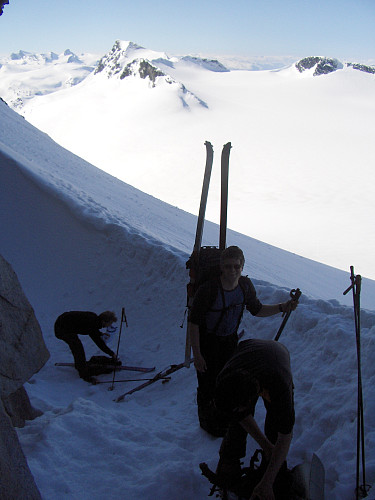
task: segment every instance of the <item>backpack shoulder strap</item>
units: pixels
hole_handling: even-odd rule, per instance
[[[208,303],[209,309],[212,307],[217,297],[217,295],[220,289],[222,291],[221,293],[223,294],[223,290],[219,279],[213,279],[208,282],[207,281],[208,291]]]
[[[243,315],[245,307],[247,291],[248,289],[248,284],[250,281],[248,277],[246,276],[242,276],[239,278],[239,282],[238,282],[243,294],[243,298],[241,314],[240,313],[236,327],[236,331],[237,331],[240,325]]]
[[[243,293],[243,305],[245,305],[246,296],[249,285],[250,282],[251,284],[250,278],[249,280],[248,276],[241,276],[239,279],[239,285]]]
[[[211,334],[215,334],[221,322],[224,315],[226,309],[225,302],[225,296],[223,288],[220,279],[214,279],[216,280],[211,280],[210,298],[209,305],[210,309],[212,307],[218,295],[218,293],[222,293],[221,294],[223,305],[222,309],[220,311],[220,315],[214,327],[211,332]]]
[[[217,330],[221,322],[225,312],[226,308],[225,297],[224,290],[221,284],[220,280],[216,280],[216,286],[213,286],[212,297],[212,302],[210,302],[211,307],[217,296],[218,291],[220,291],[222,298],[223,307],[219,318],[212,332],[212,333],[216,333]],[[241,276],[239,279],[239,285],[242,291],[243,295],[243,299],[242,304],[241,313],[238,319],[235,331],[237,331],[241,322],[245,306],[247,290],[248,288],[248,284],[250,281],[247,276]]]

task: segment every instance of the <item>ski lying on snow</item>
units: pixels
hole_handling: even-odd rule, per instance
[[[97,364],[90,364],[90,367],[100,367],[106,369],[110,369],[118,371],[124,370],[129,371],[136,371],[140,372],[147,373],[151,372],[155,370],[155,367],[139,367],[133,366],[119,365],[107,364],[109,365]],[[70,367],[74,367],[74,363],[70,363],[58,362],[54,364],[57,366]]]
[[[120,402],[124,400],[126,396],[130,395],[160,380],[164,383],[170,379],[169,375],[177,371],[186,366],[185,362],[178,364],[170,365],[170,367],[159,372],[151,379],[128,391],[120,396],[113,401]]]

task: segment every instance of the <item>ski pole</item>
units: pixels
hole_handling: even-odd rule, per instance
[[[361,369],[361,354],[360,331],[360,299],[361,283],[362,279],[360,275],[354,275],[354,266],[350,266],[351,276],[350,275],[351,284],[343,293],[345,296],[351,289],[353,294],[354,317],[355,325],[357,357],[357,376],[358,380],[357,385],[357,449],[356,472],[356,500],[366,497],[370,486],[366,484],[365,463],[364,423],[363,397]],[[360,486],[360,467],[361,457],[362,459],[362,478],[363,484]]]
[[[95,385],[101,384],[118,383],[127,382],[131,382],[146,381],[153,380],[153,378],[141,378],[137,379],[127,379],[112,381],[97,381]],[[168,381],[172,378],[170,377],[166,376],[164,377],[160,377],[161,381],[162,379]]]
[[[118,359],[119,348],[122,330],[122,325],[124,321],[126,325],[127,328],[128,326],[127,320],[125,312],[125,308],[123,307],[122,309],[120,327],[118,341],[116,355],[116,359]],[[108,390],[112,391],[114,387],[116,371],[116,367],[117,365],[116,364],[113,372],[113,376],[112,385]]]
[[[287,313],[283,313],[284,317],[279,329],[274,339],[276,341],[278,341],[285,326],[287,322],[292,311],[290,309]],[[299,299],[302,293],[299,288],[295,289],[292,289],[290,293],[291,300],[294,301],[298,302]]]

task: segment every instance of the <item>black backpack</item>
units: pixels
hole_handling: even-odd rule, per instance
[[[213,246],[202,246],[199,252],[193,252],[186,263],[186,267],[189,271],[190,282],[188,283],[187,288],[188,308],[190,305],[188,300],[193,298],[197,290],[203,283],[219,278],[221,273],[220,268],[220,258],[222,250]]]

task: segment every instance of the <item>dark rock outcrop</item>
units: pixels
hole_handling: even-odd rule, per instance
[[[348,68],[349,67],[352,67],[353,69],[368,73],[373,74],[375,74],[375,67],[373,66],[366,65],[357,63],[347,63]]]
[[[313,75],[318,76],[331,73],[339,69],[343,69],[343,64],[339,60],[331,58],[321,57],[309,57],[302,59],[295,64],[296,67],[299,71],[301,73],[307,70],[310,70],[315,67]]]
[[[18,499],[39,500],[41,497],[29,468],[13,426],[23,427],[25,420],[36,418],[42,413],[32,407],[23,384],[43,367],[49,357],[49,353],[45,345],[40,327],[33,310],[22,289],[16,275],[8,262],[0,255],[0,499]]]

